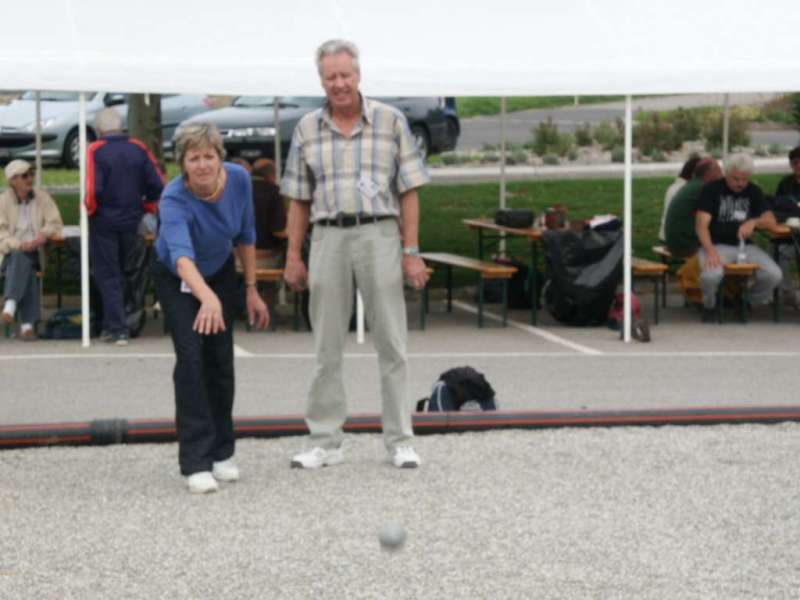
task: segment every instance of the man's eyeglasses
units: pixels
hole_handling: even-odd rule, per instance
[[[32,170],[30,170],[25,173],[19,175],[19,177],[24,178],[33,178],[34,174]]]

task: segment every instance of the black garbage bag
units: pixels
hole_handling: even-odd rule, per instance
[[[623,235],[621,230],[604,231],[590,229],[578,232],[569,230],[548,230],[544,232],[543,239],[547,270],[547,278],[543,292],[545,305],[552,316],[561,323],[576,326],[596,326],[605,324],[622,273]]]

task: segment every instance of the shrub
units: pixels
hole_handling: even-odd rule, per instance
[[[665,162],[667,161],[667,157],[665,153],[658,149],[655,149],[653,153],[652,154],[652,160],[655,162]]]
[[[709,151],[709,153],[713,159],[719,160],[721,159],[723,154],[722,152],[722,148],[719,146],[713,146]]]
[[[499,145],[495,144],[485,143],[483,143],[481,147],[481,151],[484,152],[490,152],[499,150]]]
[[[786,151],[783,145],[776,143],[774,143],[768,146],[768,155],[778,156],[783,155]]]
[[[701,122],[697,111],[687,110],[680,107],[672,113],[671,118],[675,139],[675,150],[685,141],[690,141],[699,140],[702,136]]]
[[[577,126],[574,133],[575,139],[578,146],[583,147],[592,145],[593,141],[590,123],[587,122],[582,125]]]
[[[558,155],[550,153],[543,155],[543,164],[553,166],[561,164]]]
[[[507,158],[508,164],[514,165],[527,164],[528,160],[528,156],[527,152],[521,149],[513,151]]]
[[[790,95],[792,115],[794,122],[795,127],[800,128],[800,93],[794,93]]]
[[[570,134],[560,134],[556,126],[549,117],[546,121],[540,123],[531,130],[534,138],[530,146],[534,153],[540,156],[544,156],[547,154],[555,154],[559,156],[565,156],[574,145],[574,137]]]
[[[567,157],[570,161],[574,161],[578,159],[579,155],[579,153],[577,149],[573,148],[567,153]]]
[[[447,152],[441,154],[441,162],[445,165],[453,165],[457,164],[461,161],[458,156],[455,152]]]
[[[484,153],[481,159],[481,162],[490,163],[495,162],[499,162],[500,158],[498,153],[492,152]]]
[[[740,107],[735,107],[730,111],[729,132],[729,147],[740,146],[748,146],[750,141],[748,130],[750,119],[746,116],[752,111],[740,110]],[[723,111],[716,111],[708,113],[702,125],[704,137],[707,145],[712,147],[717,146],[721,147],[723,134]]]
[[[644,155],[651,156],[657,151],[668,151],[676,149],[675,139],[674,130],[671,122],[660,113],[656,112],[642,112],[637,115],[636,124],[634,131],[634,144]]]
[[[594,139],[601,145],[604,150],[609,150],[622,143],[623,137],[620,132],[619,128],[610,122],[604,120],[594,128]]]
[[[620,145],[616,145],[611,150],[611,158],[612,162],[616,163],[620,163],[624,162],[625,158],[625,154],[624,147]]]
[[[553,148],[557,147],[559,135],[557,126],[553,123],[551,117],[542,122],[530,130],[533,136],[532,148],[534,152],[540,156],[544,156]]]

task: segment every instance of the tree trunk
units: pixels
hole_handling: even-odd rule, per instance
[[[131,136],[137,138],[146,144],[148,148],[152,151],[164,171],[163,138],[161,126],[161,96],[157,94],[149,94],[149,104],[145,102],[146,98],[145,94],[130,94],[128,106],[128,130]]]

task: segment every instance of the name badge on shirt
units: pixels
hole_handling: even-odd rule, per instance
[[[192,292],[191,288],[189,287],[185,281],[181,280],[181,282],[180,291],[183,293],[187,293],[191,294]]]
[[[357,188],[362,195],[369,199],[373,199],[378,193],[378,187],[376,183],[364,175],[361,175],[357,184]]]
[[[747,219],[747,211],[739,209],[734,211],[734,220],[737,221],[746,221]]]

